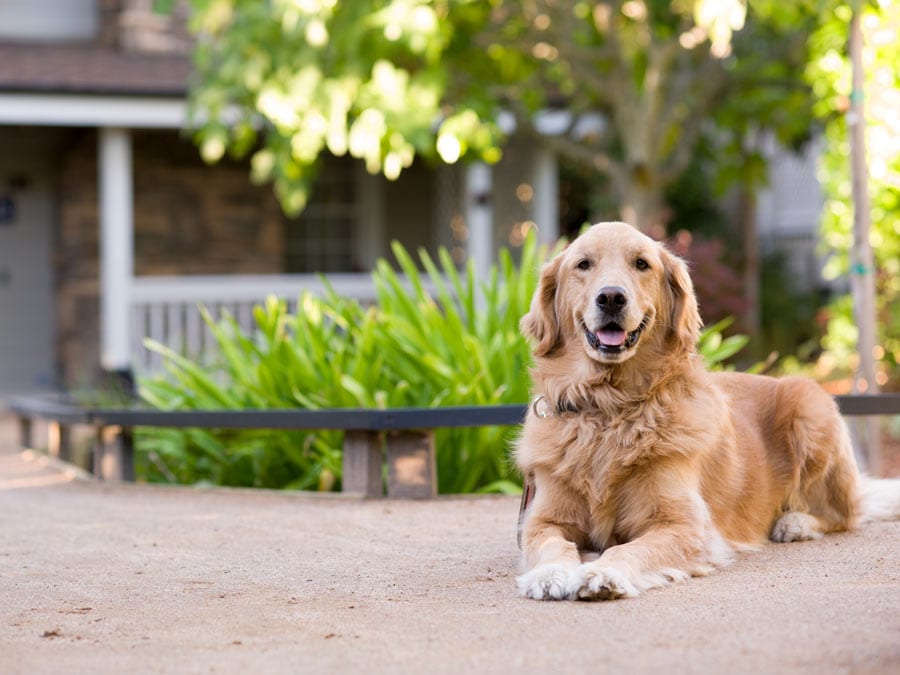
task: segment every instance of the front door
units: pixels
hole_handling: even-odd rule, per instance
[[[22,147],[22,140],[2,135],[0,145],[13,152],[0,151],[0,401],[11,394],[27,393],[49,389],[55,381],[55,310],[51,256],[54,209],[50,161],[33,147]]]

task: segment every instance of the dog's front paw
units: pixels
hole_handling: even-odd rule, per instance
[[[581,565],[571,576],[567,596],[579,599],[592,600],[612,600],[624,597],[633,597],[640,593],[629,579],[627,574],[613,567],[599,565],[595,562]]]
[[[555,563],[548,563],[537,566],[516,579],[516,583],[520,594],[524,597],[540,600],[560,600],[569,598],[568,590],[570,582],[571,567]]]

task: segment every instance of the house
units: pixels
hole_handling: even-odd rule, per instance
[[[298,219],[284,216],[269,188],[250,185],[248,165],[235,161],[206,166],[183,130],[191,46],[182,5],[169,15],[154,14],[152,0],[6,0],[0,4],[0,395],[64,386],[76,387],[92,383],[102,371],[147,370],[155,365],[141,343],[146,335],[191,350],[201,350],[206,339],[195,304],[229,308],[243,323],[250,321],[250,306],[273,291],[290,299],[319,284],[314,272],[328,272],[338,290],[363,298],[373,294],[366,274],[395,238],[410,248],[448,246],[459,261],[472,257],[483,270],[499,245],[521,243],[522,233],[539,221],[542,239],[553,241],[558,233],[557,166],[551,152],[512,140],[501,164],[431,167],[418,162],[395,183],[366,173],[361,163],[347,158],[328,157],[311,203]]]

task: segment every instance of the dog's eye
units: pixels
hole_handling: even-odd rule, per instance
[[[587,270],[591,268],[592,264],[590,260],[585,258],[578,262],[577,269],[582,270]]]
[[[643,271],[648,270],[650,267],[649,263],[645,259],[641,258],[637,258],[635,262],[635,266],[638,270]]]

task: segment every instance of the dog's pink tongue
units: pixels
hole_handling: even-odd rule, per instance
[[[608,346],[621,346],[626,341],[626,331],[622,330],[616,330],[609,329],[597,331],[596,335],[601,344]]]

